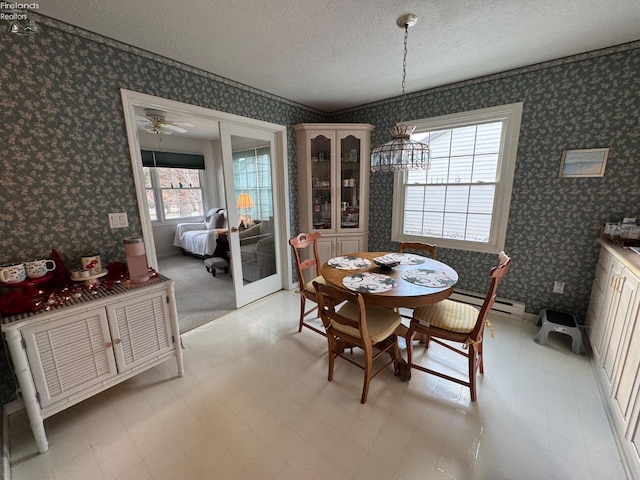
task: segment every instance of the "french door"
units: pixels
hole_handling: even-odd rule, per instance
[[[237,306],[240,307],[283,288],[280,254],[280,218],[278,206],[282,204],[283,187],[278,180],[278,169],[277,160],[279,156],[277,138],[273,131],[227,122],[220,122],[220,129],[223,163],[225,194],[229,223],[229,233],[230,259]]]

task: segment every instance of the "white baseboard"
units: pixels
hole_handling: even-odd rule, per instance
[[[495,315],[499,315],[508,318],[520,320],[524,320],[525,310],[525,304],[522,302],[497,297],[490,312]],[[479,307],[484,303],[486,294],[479,293],[457,289],[455,289],[453,294],[448,298],[451,300]]]

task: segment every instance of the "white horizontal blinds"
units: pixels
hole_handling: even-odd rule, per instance
[[[111,375],[107,354],[112,355],[105,346],[100,314],[96,315],[47,330],[35,333],[34,337],[44,372],[46,387],[50,399],[62,394],[105,375]],[[51,402],[42,395],[42,407]]]
[[[129,366],[134,363],[171,346],[166,327],[166,320],[164,306],[164,296],[157,296],[135,304],[121,306],[114,309],[120,341],[119,347],[122,351],[124,366]]]
[[[431,150],[431,168],[426,171],[408,171],[405,176],[404,234],[480,242],[488,242],[490,238],[494,201],[498,176],[498,169],[503,122],[495,122],[420,133],[411,138],[427,142]]]

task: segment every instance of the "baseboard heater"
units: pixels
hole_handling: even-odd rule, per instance
[[[497,297],[492,308],[490,313],[513,319],[524,320],[525,310],[525,305],[524,303]],[[484,302],[486,295],[478,293],[456,289],[454,289],[454,293],[448,299],[471,305],[480,307]]]

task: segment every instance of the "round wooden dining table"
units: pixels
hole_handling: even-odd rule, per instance
[[[437,303],[449,297],[453,292],[454,286],[458,279],[457,272],[449,266],[434,259],[406,253],[402,254],[393,252],[358,252],[329,260],[321,266],[320,272],[327,282],[341,288],[350,288],[344,284],[361,273],[381,275],[392,278],[396,284],[387,290],[371,292],[355,288],[351,288],[361,293],[366,304],[378,306],[396,308],[400,307],[411,308]],[[400,264],[391,268],[382,268],[374,263],[374,258],[392,256],[403,260]],[[388,285],[394,284],[387,280]]]

